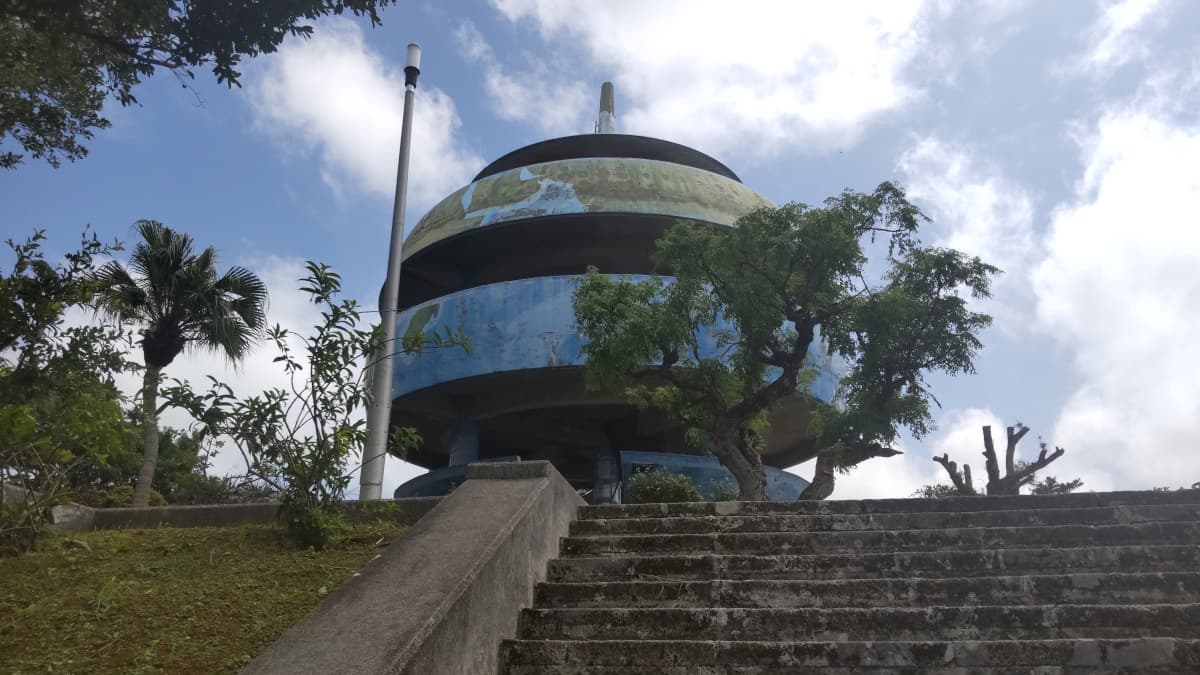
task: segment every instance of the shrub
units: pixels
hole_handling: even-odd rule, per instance
[[[127,507],[131,506],[133,501],[134,487],[131,485],[122,485],[105,492],[102,499],[101,506],[105,508],[112,508]],[[149,506],[166,506],[167,502],[162,494],[152,489],[149,498]]]
[[[280,517],[292,538],[293,542],[301,548],[320,550],[344,537],[350,530],[350,525],[338,507],[330,504],[311,505],[307,504],[297,504],[289,499],[290,495],[285,493],[280,512]]]
[[[630,490],[633,503],[650,503],[693,502],[702,501],[702,497],[691,479],[684,474],[669,472],[659,469],[635,474],[630,480]]]
[[[712,490],[712,500],[718,502],[737,501],[739,497],[739,490],[737,484],[731,480],[725,479],[716,484]]]
[[[43,522],[48,519],[39,516],[39,512],[35,508],[31,508],[23,501],[6,504],[0,502],[0,556],[19,554],[34,549],[43,531]]]

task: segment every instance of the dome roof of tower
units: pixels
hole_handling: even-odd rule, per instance
[[[726,166],[717,160],[692,148],[665,140],[643,136],[609,133],[598,133],[562,137],[539,142],[515,150],[495,160],[476,175],[474,181],[511,169],[559,160],[591,158],[622,158],[655,160],[687,166],[711,172],[739,182],[738,176]]]

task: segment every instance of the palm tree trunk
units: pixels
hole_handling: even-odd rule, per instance
[[[160,368],[147,366],[144,373],[142,397],[143,460],[135,488],[132,506],[137,507],[144,507],[148,505],[151,487],[157,463],[159,444],[159,431],[157,425],[157,393],[159,382]]]

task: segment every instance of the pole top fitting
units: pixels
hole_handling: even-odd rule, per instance
[[[405,85],[415,87],[420,70],[421,48],[419,44],[415,43],[410,43],[407,47],[407,54],[406,65],[404,69],[405,75]]]

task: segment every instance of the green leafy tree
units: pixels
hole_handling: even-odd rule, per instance
[[[166,427],[160,434],[158,461],[152,486],[168,502],[174,504],[185,504],[223,501],[225,494],[228,490],[228,479],[208,475],[212,456],[219,447],[201,430],[188,431]]]
[[[244,458],[249,476],[282,496],[284,522],[300,546],[321,548],[336,535],[341,521],[337,507],[353,475],[352,459],[361,455],[367,436],[362,411],[370,393],[362,363],[381,348],[382,330],[362,327],[357,302],[339,298],[341,283],[339,275],[326,265],[309,262],[301,288],[321,310],[322,319],[309,336],[298,336],[276,325],[267,332],[278,354],[273,360],[280,364],[290,381],[288,388],[272,388],[253,396],[239,399],[228,385],[213,380],[208,392],[196,396],[182,383],[166,391],[167,397],[186,407],[208,433],[229,438]],[[400,353],[415,353],[427,347],[468,346],[464,336],[448,332],[444,335],[412,334],[402,337],[397,348]],[[402,455],[406,446],[420,441],[413,429],[396,429],[391,437],[393,453]]]
[[[323,16],[347,13],[369,17],[373,26],[380,23],[378,10],[395,0],[276,0],[268,2],[214,2],[203,0],[81,0],[60,3],[44,0],[0,0],[0,144],[11,137],[25,152],[58,167],[62,157],[73,161],[86,155],[85,141],[110,124],[102,115],[102,107],[109,96],[125,106],[137,103],[133,88],[160,69],[171,72],[185,87],[194,77],[194,69],[210,66],[218,82],[240,86],[240,59],[274,51],[286,36],[311,36],[311,22]],[[0,167],[13,167],[23,159],[21,152],[0,150]]]
[[[158,392],[162,371],[188,346],[215,350],[235,362],[244,357],[258,338],[265,323],[266,285],[250,271],[236,266],[219,275],[216,249],[209,247],[196,254],[192,238],[154,221],[143,220],[136,223],[142,241],[137,244],[127,267],[115,261],[103,265],[96,274],[95,302],[101,311],[120,320],[139,325],[144,367],[140,402],[143,432],[143,459],[135,489],[133,506],[146,506],[153,483],[158,454]]]
[[[783,399],[805,395],[814,373],[806,363],[810,347],[823,345],[850,365],[841,386],[841,407],[818,407],[812,428],[818,453],[816,472],[805,498],[825,498],[833,491],[834,472],[873,457],[900,454],[890,446],[902,427],[919,437],[932,427],[930,405],[935,402],[924,378],[928,372],[971,373],[980,333],[991,317],[969,310],[964,293],[986,298],[995,268],[958,251],[920,246],[916,234],[925,217],[894,185],[885,182],[870,194],[847,191],[817,208],[798,203],[754,211],[739,219],[734,228],[720,228],[684,221],[673,225],[658,243],[655,261],[660,270],[673,276],[640,281],[603,275],[593,268],[575,291],[576,324],[586,339],[587,375],[590,386],[622,391],[636,403],[666,411],[684,425],[692,442],[714,454],[736,476],[741,500],[765,499],[765,479],[760,456],[770,411]],[[718,355],[701,354],[700,337],[723,320],[733,327],[717,333]],[[877,281],[868,282],[868,250],[877,250]]]
[[[103,245],[93,236],[85,236],[79,249],[66,255],[61,264],[48,263],[41,248],[45,235],[39,231],[22,244],[7,241],[14,257],[12,268],[0,280],[0,482],[20,490],[6,488],[0,518],[0,548],[21,551],[32,545],[49,518],[50,508],[112,477],[136,444],[136,429],[127,422],[123,410],[124,400],[114,383],[115,376],[132,368],[124,356],[130,340],[118,325],[70,325],[65,312],[90,298],[94,257],[109,254],[115,247]]]

